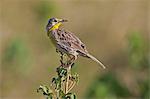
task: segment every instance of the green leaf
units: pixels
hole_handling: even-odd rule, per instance
[[[59,97],[60,95],[63,99],[65,97],[65,93],[61,90],[59,90]]]
[[[43,94],[44,95],[52,97],[52,90],[47,87],[48,86],[41,85],[40,86],[37,90],[38,93],[41,91]]]
[[[72,74],[71,80],[75,81],[77,84],[79,81],[79,76],[76,72],[73,76]]]
[[[66,94],[66,95],[64,99],[76,99],[76,95],[73,93],[70,93]]]
[[[64,67],[59,67],[58,69],[57,67],[57,72],[59,77],[65,77],[67,74],[67,69],[63,68]]]

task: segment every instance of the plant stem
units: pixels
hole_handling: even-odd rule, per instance
[[[75,86],[76,82],[73,82],[68,89],[68,92],[72,90],[71,89]]]
[[[71,67],[70,65],[67,69],[67,75],[65,87],[65,94],[69,93],[68,92],[69,86],[68,87],[69,83],[69,78],[70,74],[71,70],[70,72]]]

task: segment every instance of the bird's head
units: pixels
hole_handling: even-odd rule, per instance
[[[67,20],[55,18],[50,18],[48,21],[48,23],[46,27],[47,32],[48,31],[51,31],[59,28],[59,27],[63,22],[67,22]]]

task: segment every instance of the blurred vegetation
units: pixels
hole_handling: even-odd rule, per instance
[[[58,7],[57,8],[55,2],[51,0],[52,1],[45,0],[41,2],[34,8],[36,9],[34,9],[37,16],[37,20],[38,18],[39,22],[43,22],[48,21],[46,20],[52,17],[55,17],[53,16],[58,10],[57,11]]]
[[[146,44],[148,44],[144,39],[140,32],[131,32],[128,37],[128,50],[129,56],[128,54],[129,60],[130,66],[131,66],[137,69],[144,68],[146,67],[147,68],[150,66],[148,60],[148,47],[147,49],[148,45]]]
[[[138,77],[134,78],[139,87],[140,88],[136,89],[140,93],[137,97],[134,92],[130,92],[130,90],[124,85],[120,82],[115,73],[115,71],[112,71],[96,78],[91,85],[87,92],[85,97],[88,99],[93,98],[93,97],[97,99],[104,98],[102,99],[107,98],[114,99],[119,98],[123,98],[136,97],[142,99],[148,99],[150,98],[149,91],[150,93],[149,79],[144,77],[144,80],[139,79]],[[143,68],[144,69],[148,70],[149,66],[148,61],[148,55],[147,44],[144,40],[144,39],[141,34],[142,33],[137,32],[133,32],[129,34],[128,39],[128,51],[129,63],[131,67],[136,68],[131,71],[136,71],[137,68],[139,71],[138,73],[142,72]],[[126,68],[128,68],[127,66]]]
[[[18,72],[22,74],[26,74],[28,71],[30,66],[28,66],[29,64],[29,60],[30,60],[29,56],[29,52],[26,45],[23,41],[24,40],[22,40],[18,38],[13,38],[15,39],[12,39],[6,48],[5,51],[2,56],[2,65],[6,65],[1,68],[4,70],[9,70]]]
[[[106,74],[101,77],[97,77],[95,81],[93,82],[91,86],[88,90],[86,96],[87,99],[93,98],[93,97],[97,99],[101,98],[105,99],[103,98],[107,98],[116,99],[118,97],[127,97],[131,96],[131,94],[125,86],[121,85],[121,84],[117,78],[115,74],[116,73],[110,72]]]
[[[148,80],[142,81],[138,81],[138,82],[140,89],[140,94],[141,92],[140,97],[143,99],[149,99],[150,97],[150,84],[149,86],[150,83],[149,78]]]

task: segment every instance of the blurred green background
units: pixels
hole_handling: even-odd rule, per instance
[[[0,3],[0,37],[1,41],[0,54],[1,58],[0,89],[0,98],[9,99],[43,99],[43,95],[35,93],[40,84],[49,84],[52,77],[56,75],[55,70],[59,63],[59,55],[55,52],[55,48],[50,41],[47,36],[45,27],[49,18],[54,17],[67,19],[70,21],[64,24],[65,28],[74,33],[86,44],[89,51],[91,53],[99,59],[106,65],[107,69],[103,70],[94,62],[84,58],[79,58],[73,69],[80,75],[80,80],[78,85],[73,90],[77,95],[78,99],[146,99],[150,99],[149,94],[149,71],[150,65],[148,61],[148,56],[149,52],[148,45],[149,40],[148,35],[148,30],[150,29],[148,26],[148,0],[1,0]]]

